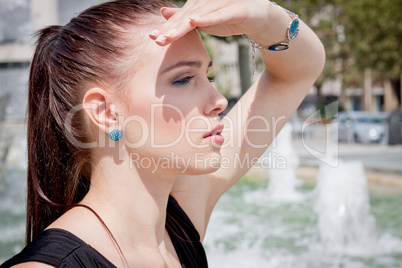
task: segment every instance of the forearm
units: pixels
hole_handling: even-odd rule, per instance
[[[312,84],[322,71],[325,61],[325,52],[322,43],[312,30],[300,19],[299,35],[292,41],[289,49],[282,51],[271,51],[260,49],[265,69],[265,73],[272,79],[276,79],[288,82],[302,82],[311,81]],[[278,43],[287,42],[287,27],[291,20],[289,14],[280,7],[269,2],[268,10],[269,14],[265,30],[249,34],[249,38],[264,46],[270,46]]]

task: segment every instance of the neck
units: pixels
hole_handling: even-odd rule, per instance
[[[164,243],[165,233],[166,209],[169,195],[175,181],[176,176],[163,174],[160,172],[152,172],[154,169],[144,169],[138,170],[131,166],[128,160],[117,163],[111,158],[107,157],[103,157],[93,165],[90,190],[82,202],[95,210],[104,221],[123,250],[126,248],[134,248],[139,246],[150,248],[160,247]]]

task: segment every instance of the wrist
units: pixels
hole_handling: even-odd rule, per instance
[[[265,41],[269,41],[270,37],[270,32],[275,29],[275,20],[277,15],[277,11],[275,6],[272,1],[266,0],[261,0],[262,4],[259,8],[264,11],[265,15],[265,17],[263,20],[259,20],[260,23],[258,28],[254,29],[249,29],[252,31],[247,31],[245,34],[254,40],[257,40],[263,42],[265,39]]]
[[[298,32],[299,20],[298,15],[293,12],[286,9],[278,5],[274,2],[266,1],[269,3],[268,12],[268,18],[266,23],[260,31],[252,33],[246,34],[245,35],[250,42],[256,44],[256,48],[274,51],[278,51],[285,50],[289,48],[292,40],[297,36]]]
[[[275,39],[277,36],[284,35],[282,27],[276,27],[280,30],[272,28],[271,26],[271,30],[267,30],[260,36],[253,40],[253,37],[246,34],[243,34],[244,37],[248,39],[252,46],[252,62],[253,74],[255,74],[255,51],[257,48],[260,49],[274,51],[281,51],[286,50],[290,47],[292,40],[296,38],[298,34],[299,30],[299,20],[298,15],[280,6],[273,2],[269,2],[271,6],[271,10],[273,9],[280,10],[282,14],[275,20],[276,24],[268,23],[268,25],[284,25],[284,12],[288,17],[288,25],[286,28],[285,38],[278,40],[285,40],[280,42],[276,42],[270,45],[264,45],[264,43],[260,43],[254,40],[259,40],[268,35],[270,39]],[[267,44],[274,41],[266,41]],[[280,31],[283,34],[279,34]],[[271,18],[275,16],[270,16]]]

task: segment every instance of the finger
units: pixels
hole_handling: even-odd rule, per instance
[[[183,20],[185,21],[178,24],[174,28],[169,30],[164,34],[158,36],[155,40],[156,41],[158,45],[163,45],[161,46],[167,45],[176,40],[177,40],[182,37],[195,28],[190,22],[189,20]]]
[[[161,9],[161,13],[167,21],[164,23],[157,29],[152,30],[149,34],[150,38],[156,41],[157,44],[163,46],[168,44],[175,40],[176,40],[183,36],[188,32],[195,28],[195,27],[191,25],[189,21],[185,11],[181,8],[169,8],[165,7]]]
[[[154,40],[156,40],[156,38],[160,35],[160,31],[158,30],[153,30],[149,33],[149,37]]]
[[[164,34],[158,36],[155,40],[157,44],[163,46],[168,44],[174,40],[177,39],[175,34],[177,31],[177,29],[172,29],[170,30]]]
[[[177,19],[172,16],[163,26],[162,29],[159,30],[157,38],[154,39],[158,45],[163,45],[161,46],[167,45],[176,40],[177,40],[196,28],[197,27],[191,23],[198,16],[190,16],[190,17],[186,14],[180,14]],[[175,15],[179,15],[177,12]]]
[[[157,44],[162,46],[167,45],[176,40],[182,37],[195,28],[191,23],[188,15],[184,14],[175,13],[175,15],[165,22],[159,30],[158,36],[155,40]]]
[[[206,27],[213,25],[222,23],[226,20],[231,18],[220,8],[212,10],[205,9],[204,12],[198,10],[198,14],[194,14],[191,9],[195,7],[188,6],[186,9],[180,8],[164,8],[160,11],[164,17],[170,17],[159,29],[158,35],[153,37],[151,36],[156,42],[159,45],[163,46],[169,44],[174,41],[182,37],[189,32],[193,30],[198,26],[192,22],[197,22],[201,25],[206,25]],[[214,16],[210,16],[211,12],[217,16],[222,17],[219,19],[210,19],[215,17]],[[205,16],[205,19],[200,19]],[[199,10],[199,7],[195,8]]]
[[[179,8],[171,8],[165,7],[161,9],[161,13],[166,20],[167,20],[175,14],[181,9]]]
[[[231,12],[233,11],[237,11],[232,8],[233,9],[220,9],[205,15],[193,17],[191,20],[191,24],[196,27],[207,27],[216,25],[230,23],[228,24],[233,24],[240,23],[242,19],[243,16],[238,13],[240,12]]]
[[[176,31],[172,25],[172,17],[178,13],[183,8],[176,8],[162,7],[160,10],[161,15],[166,19],[166,21],[163,25],[162,28],[156,29],[154,29],[148,34],[150,38],[156,41],[157,39],[160,44],[162,40],[168,38],[175,31]]]

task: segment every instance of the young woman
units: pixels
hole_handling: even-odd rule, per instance
[[[208,267],[202,243],[212,211],[220,196],[242,177],[267,147],[298,106],[322,70],[324,63],[324,50],[317,36],[294,14],[266,0],[189,0],[181,9],[157,0],[118,0],[93,7],[85,11],[65,26],[52,26],[40,31],[36,51],[31,65],[28,107],[28,156],[27,248],[1,267]],[[244,34],[261,52],[265,69],[262,74],[231,111],[221,120],[218,115],[227,105],[225,98],[211,85],[208,76],[211,61],[196,30],[213,35],[224,36]]]

